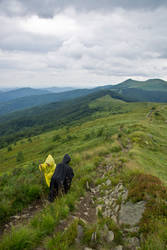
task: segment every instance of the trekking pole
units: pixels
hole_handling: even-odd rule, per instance
[[[46,199],[44,198],[45,196],[43,191],[44,179],[44,174],[42,168],[40,168],[41,181],[42,189],[42,193],[41,198],[42,202]],[[39,167],[41,165],[41,161],[39,161]]]

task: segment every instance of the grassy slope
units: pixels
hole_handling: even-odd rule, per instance
[[[153,105],[148,103],[127,104],[120,101],[115,103],[115,111],[120,110],[122,114],[111,115],[109,107],[113,107],[113,100],[109,97],[105,97],[96,101],[92,102],[90,106],[101,106],[103,102],[106,107],[106,111],[102,113],[99,112],[94,115],[97,119],[78,126],[74,126],[70,128],[63,128],[59,130],[43,134],[37,137],[32,138],[32,142],[25,140],[18,142],[17,145],[12,145],[12,151],[8,152],[7,148],[0,150],[1,165],[0,166],[1,172],[11,172],[12,169],[21,167],[29,174],[30,170],[35,168],[34,176],[26,185],[31,185],[37,183],[37,186],[40,187],[40,182],[35,178],[39,178],[38,165],[38,160],[43,161],[48,153],[53,153],[57,163],[66,152],[72,155],[73,160],[72,165],[74,168],[77,176],[81,176],[80,180],[76,178],[73,183],[73,187],[71,193],[60,201],[56,206],[58,212],[63,203],[68,211],[62,211],[65,215],[60,214],[57,218],[56,223],[52,222],[52,218],[55,211],[49,212],[51,227],[53,229],[61,218],[69,213],[68,209],[69,197],[71,194],[77,200],[84,190],[84,184],[86,179],[91,179],[94,175],[95,168],[102,156],[111,152],[114,160],[122,157],[126,163],[125,173],[127,171],[146,173],[152,174],[158,177],[166,184],[167,182],[167,175],[166,166],[167,158],[166,154],[167,146],[166,142],[167,140],[166,123],[167,119],[167,105],[154,104],[154,108],[152,114],[148,115]],[[39,244],[40,240],[52,232],[45,230],[45,226],[40,224],[41,218],[38,214],[35,224],[34,219],[26,229],[21,227],[24,240],[26,242],[26,237],[29,237],[29,243],[25,243],[28,249],[35,244]],[[3,250],[5,244],[9,245],[8,249],[12,249],[14,240],[8,240],[7,235],[1,245]],[[19,151],[23,151],[24,158],[23,162],[16,162],[16,156]],[[47,193],[47,190],[38,190],[32,199],[28,200],[26,206],[37,196],[40,199],[42,191]],[[123,152],[118,142],[119,137],[121,144],[125,149],[128,144],[130,148],[128,152]],[[0,195],[6,192],[5,187],[0,186]],[[155,244],[152,239],[154,235],[145,244]],[[16,230],[13,237],[16,241],[18,236],[16,234],[20,231]],[[56,142],[54,136],[59,133],[60,137]],[[44,231],[42,237],[39,233],[42,226]],[[159,224],[162,232],[165,227]],[[12,179],[13,174],[7,178]],[[23,179],[22,174],[18,178]],[[15,176],[15,182],[17,182],[17,176]],[[155,249],[153,248],[142,248],[145,249]],[[36,162],[32,166],[32,161]],[[9,203],[11,198],[8,197]],[[79,190],[75,187],[79,186]],[[20,249],[24,249],[21,245]],[[88,168],[83,167],[88,165]],[[19,190],[19,183],[17,187]]]
[[[167,82],[160,79],[150,79],[146,81],[138,81],[130,79],[126,80],[126,81],[115,86],[113,88],[115,87],[120,89],[132,88],[136,88],[144,90],[153,91],[167,91]]]

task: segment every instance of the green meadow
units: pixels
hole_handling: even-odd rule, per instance
[[[110,157],[110,161],[116,164],[123,162],[123,167],[122,172],[118,173],[117,179],[123,181],[130,191],[129,199],[135,200],[141,200],[140,193],[142,189],[142,182],[146,183],[143,193],[144,200],[148,198],[145,195],[146,192],[152,192],[148,183],[160,183],[164,189],[158,189],[151,200],[152,203],[159,204],[162,209],[161,213],[156,210],[147,209],[145,213],[152,213],[152,215],[148,220],[146,214],[141,224],[141,230],[145,235],[145,241],[140,249],[165,249],[166,240],[167,216],[163,193],[166,195],[167,173],[167,132],[166,128],[167,124],[167,105],[154,103],[126,103],[122,101],[113,100],[110,96],[105,96],[94,101],[88,106],[91,108],[98,108],[97,112],[93,113],[89,121],[81,122],[76,122],[72,125],[67,126],[29,138],[25,138],[0,150],[0,220],[1,228],[10,221],[10,217],[19,213],[36,201],[46,200],[48,195],[48,188],[44,182],[41,182],[41,174],[38,167],[46,158],[50,153],[54,158],[56,163],[60,162],[66,152],[72,157],[71,165],[74,169],[75,175],[70,192],[67,195],[60,198],[53,204],[48,204],[25,225],[20,224],[9,232],[4,233],[1,237],[0,249],[34,249],[42,243],[43,241],[46,249],[54,249],[53,245],[57,244],[57,249],[75,249],[75,244],[76,228],[79,221],[75,221],[68,229],[65,236],[60,232],[53,236],[53,232],[59,224],[60,220],[67,218],[71,212],[75,210],[76,204],[80,197],[84,195],[86,191],[86,182],[93,183],[97,181],[97,166],[105,164],[108,154]],[[119,230],[114,226],[112,220],[107,223],[117,232],[119,240]],[[85,229],[85,236],[88,242],[90,237],[88,237],[90,228]],[[99,226],[104,226],[104,221],[99,219]],[[147,221],[148,227],[144,227],[145,221]],[[136,182],[129,182],[136,177]],[[156,201],[159,194],[161,201]],[[138,188],[134,194],[135,184]],[[153,180],[150,176],[157,177]],[[111,180],[116,182],[111,176]],[[159,244],[160,248],[156,248]]]

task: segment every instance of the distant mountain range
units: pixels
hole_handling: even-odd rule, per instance
[[[9,101],[3,102],[5,103],[0,103],[0,115],[4,115],[12,112],[25,109],[34,107],[36,106],[45,105],[45,104],[57,102],[64,101],[72,99],[79,97],[84,96],[93,92],[94,92],[94,90],[84,89],[78,89],[76,90],[58,93],[48,93],[40,95],[40,91],[38,95],[36,95],[26,96],[15,99]]]
[[[77,88],[69,87],[52,87],[48,88],[44,88],[50,92],[58,93],[70,91],[74,90]]]
[[[6,102],[16,99],[28,96],[38,95],[47,94],[50,92],[47,90],[41,89],[25,88],[20,88],[18,89],[12,90],[5,92],[0,92],[0,103]]]
[[[131,79],[129,79],[121,83],[114,85],[107,85],[98,87],[95,89],[107,89],[120,90],[132,88],[145,90],[146,91],[167,91],[167,81],[166,81],[159,79],[151,79],[144,81],[138,81]]]
[[[117,85],[110,85],[102,86],[90,89],[78,89],[70,90],[73,88],[65,87],[61,88],[57,87],[54,87],[42,89],[22,88],[2,93],[0,91],[0,116],[13,112],[41,105],[60,102],[80,97],[93,93],[100,90],[110,90],[114,91],[128,99],[132,99],[133,96],[133,101],[140,102],[167,102],[167,82],[160,79],[150,79],[146,81],[137,81],[129,79]]]
[[[51,93],[47,94],[26,96],[5,102],[0,104],[0,143],[2,148],[5,145],[26,136],[36,135],[52,129],[62,127],[77,121],[81,121],[84,119],[91,119],[92,114],[103,111],[112,112],[114,111],[115,113],[122,112],[120,108],[120,100],[124,102],[123,106],[127,106],[125,102],[167,102],[167,82],[161,80],[155,79],[142,82],[129,79],[126,81],[117,85],[110,85],[98,87],[90,89],[81,89],[58,93]],[[99,106],[90,105],[94,101],[105,96],[109,96],[119,101],[116,110],[115,107],[115,103],[108,103],[101,101]]]

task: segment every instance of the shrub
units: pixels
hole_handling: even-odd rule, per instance
[[[54,135],[52,140],[54,141],[52,142],[59,141],[61,138],[61,136],[57,134],[58,135]]]
[[[8,200],[4,199],[0,201],[0,222],[4,223],[7,217],[9,216],[10,212],[10,205]]]
[[[88,132],[86,135],[85,133],[84,140],[88,140],[92,137],[91,136]]]
[[[97,130],[97,137],[101,137],[103,135],[104,129],[105,128],[101,128]]]
[[[28,137],[28,142],[32,142],[31,136],[29,139]]]
[[[18,162],[22,162],[24,160],[24,156],[22,151],[19,151],[16,157],[16,161]]]
[[[12,151],[12,147],[10,146],[8,146],[8,152]]]
[[[32,185],[31,184],[28,190],[27,194],[30,200],[35,200],[40,198],[42,192],[42,188],[41,185],[35,184]]]

